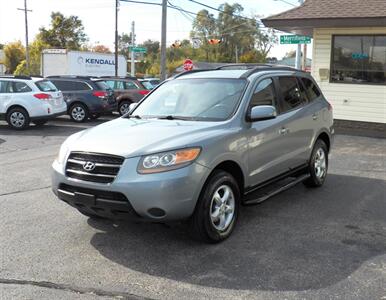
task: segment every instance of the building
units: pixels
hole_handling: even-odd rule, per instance
[[[377,123],[381,123],[384,129],[386,122],[386,0],[306,0],[302,5],[288,11],[267,18],[262,20],[265,26],[292,33],[311,36],[314,42],[313,49],[312,74],[319,84],[326,97],[332,104],[334,108],[334,115],[336,119]]]

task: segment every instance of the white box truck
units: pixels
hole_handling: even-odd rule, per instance
[[[68,75],[91,76],[115,76],[115,58],[114,54],[99,53],[95,52],[75,51],[63,49],[45,49],[42,51],[41,64],[41,75],[44,77],[52,75]],[[118,76],[127,76],[127,62],[124,56],[120,55],[118,57]]]

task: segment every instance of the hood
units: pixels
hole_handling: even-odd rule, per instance
[[[224,122],[208,122],[186,121],[175,120],[139,119],[118,118],[118,119],[105,123],[77,134],[76,140],[71,140],[70,151],[79,151],[101,153],[105,153],[126,157],[131,157],[143,155],[192,146],[200,146],[200,141],[206,138],[209,138],[224,130]]]

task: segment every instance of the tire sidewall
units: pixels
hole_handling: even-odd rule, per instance
[[[17,130],[21,130],[25,129],[29,126],[30,122],[30,118],[28,112],[23,108],[14,108],[10,110],[7,115],[7,122],[9,126],[13,129]],[[24,115],[24,122],[23,126],[20,127],[16,127],[12,125],[10,118],[11,116],[14,112],[18,112]]]
[[[309,172],[312,180],[315,186],[319,186],[323,185],[327,175],[329,163],[327,146],[326,145],[323,140],[317,140],[314,146],[311,156],[309,164]],[[320,148],[324,151],[326,162],[326,168],[325,175],[321,178],[317,177],[315,172],[314,163],[317,152]]]
[[[205,187],[203,192],[200,198],[200,207],[206,233],[211,241],[216,242],[226,239],[232,232],[234,228],[238,218],[240,202],[240,192],[239,187],[236,181],[229,173],[222,171],[214,173],[211,178]],[[225,231],[220,231],[215,228],[212,223],[210,216],[211,203],[213,195],[220,186],[225,184],[229,186],[232,190],[235,200],[235,207],[234,216],[232,221]]]

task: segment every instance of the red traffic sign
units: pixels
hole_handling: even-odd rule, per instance
[[[190,59],[186,59],[184,62],[183,67],[185,71],[189,71],[193,69],[194,65],[193,66],[193,61]]]

